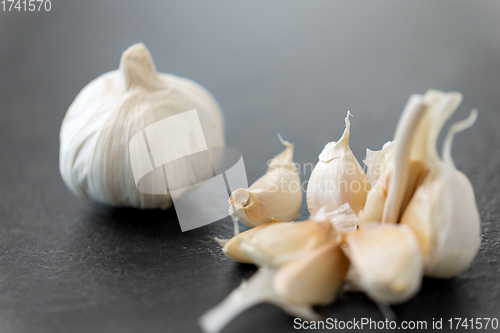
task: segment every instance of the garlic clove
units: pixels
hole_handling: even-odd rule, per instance
[[[260,303],[269,303],[277,306],[290,315],[301,318],[305,320],[319,320],[320,316],[314,312],[311,306],[294,304],[289,302],[278,294],[273,287],[273,278],[275,273],[274,269],[266,267],[261,267],[248,281],[244,281],[218,305],[207,312],[200,318],[199,323],[204,332],[209,333],[215,333],[219,332],[234,318],[249,308]]]
[[[411,147],[414,140],[419,124],[427,111],[427,106],[424,102],[423,96],[419,95],[413,95],[410,98],[404,110],[396,130],[394,144],[394,172],[392,173],[383,210],[383,213],[381,222],[386,223],[397,223],[401,214],[401,208],[405,198],[405,194],[408,190],[408,182],[409,178],[414,178],[410,176],[410,171]]]
[[[314,168],[308,183],[307,192],[307,203],[310,214],[314,215],[324,206],[327,213],[334,211],[347,202],[357,215],[363,208],[366,201],[366,196],[369,189],[369,182],[364,172],[349,147],[350,126],[349,115],[349,111],[345,120],[346,127],[341,139],[337,142],[331,142],[327,144],[319,156],[319,160]]]
[[[260,265],[279,265],[321,245],[332,239],[336,235],[330,220],[326,219],[320,223],[314,220],[308,220],[301,222],[295,222],[267,223],[258,228],[251,229],[239,234],[231,239],[223,248],[224,253],[229,257],[240,262],[253,263]]]
[[[241,239],[250,239],[263,228],[279,222],[269,222],[260,225],[256,227],[245,231],[236,235],[228,240],[217,240],[220,246],[222,244],[222,249],[225,255],[231,259],[243,263],[254,263],[248,256],[245,251],[242,250],[241,245]]]
[[[230,206],[234,213],[243,224],[251,228],[267,222],[271,222],[275,218],[282,221],[293,221],[299,217],[302,200],[302,190],[298,171],[293,161],[294,145],[289,142],[284,140],[279,136],[280,140],[286,148],[272,160],[265,175],[261,177],[247,189],[238,189],[233,192],[229,200]]]
[[[415,295],[420,289],[423,273],[423,262],[417,240],[411,229],[406,226],[397,224],[372,224],[346,236],[347,253],[352,266],[353,283],[366,293],[370,298],[376,302],[384,304],[396,304],[405,302]]]
[[[358,221],[359,227],[364,227],[367,223],[374,222],[378,222],[382,221],[384,207],[387,195],[388,184],[391,176],[392,172],[388,172],[381,175],[380,179],[376,180],[373,184],[372,187],[368,193],[366,203],[362,212],[362,214],[358,215],[359,217]]]
[[[467,268],[479,249],[481,241],[480,232],[480,219],[471,183],[464,174],[456,169],[451,156],[451,146],[454,135],[473,125],[477,117],[477,111],[473,110],[468,118],[452,125],[445,140],[443,151],[443,161],[435,161],[431,166],[430,174],[426,177],[423,184],[418,188],[410,202],[400,222],[409,226],[417,236],[424,259],[426,275],[431,277],[446,278],[452,277]]]
[[[278,294],[292,304],[307,305],[325,305],[331,302],[343,283],[349,266],[349,261],[342,251],[338,242],[334,241],[330,241],[294,260],[286,263],[277,270],[273,280],[273,286],[277,294]]]

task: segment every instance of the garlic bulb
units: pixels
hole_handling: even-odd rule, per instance
[[[416,294],[420,288],[423,274],[423,262],[418,243],[414,233],[407,226],[396,224],[370,224],[361,229],[346,236],[347,253],[353,268],[354,283],[376,302],[384,304],[395,304],[405,302]]]
[[[477,111],[473,110],[468,119],[453,124],[445,140],[443,151],[443,161],[441,161],[435,152],[435,145],[436,135],[429,141],[428,158],[429,173],[426,177],[423,184],[417,189],[402,217],[401,223],[410,227],[416,234],[424,257],[425,269],[425,274],[432,277],[445,278],[452,277],[467,268],[479,249],[481,243],[480,228],[480,219],[471,183],[465,175],[456,169],[451,156],[451,146],[454,134],[463,130],[473,125],[477,117]],[[460,95],[445,95],[437,102],[437,117],[448,118],[460,102]],[[433,125],[439,128],[433,131],[438,132],[445,120],[441,119]]]
[[[129,140],[150,125],[168,117],[196,109],[199,117],[205,138],[208,147],[221,147],[225,145],[223,120],[221,111],[214,97],[205,89],[193,81],[170,74],[158,73],[148,50],[142,43],[130,46],[122,55],[119,69],[104,74],[89,83],[78,95],[69,108],[63,121],[60,134],[60,172],[67,187],[77,196],[108,205],[166,209],[172,205],[170,194],[146,194],[137,190],[134,181],[129,153]],[[200,172],[198,165],[190,165],[189,170],[175,170],[178,174],[198,180]],[[153,173],[149,181],[153,184],[165,184],[164,178]],[[177,149],[173,141],[171,147],[166,150]]]
[[[326,145],[319,156],[319,160],[314,168],[309,180],[307,191],[307,203],[310,214],[314,215],[324,206],[327,213],[334,211],[347,202],[353,211],[357,214],[362,210],[365,204],[369,185],[368,179],[349,147],[350,126],[349,117],[350,113],[348,113],[345,119],[346,128],[341,138],[338,142],[331,142]]]
[[[265,175],[261,177],[256,181],[247,189],[239,189],[234,191],[229,199],[230,207],[230,212],[235,212],[231,215],[236,215],[242,223],[251,228],[267,222],[273,221],[273,218],[282,221],[293,221],[299,217],[302,200],[302,190],[298,171],[293,161],[294,145],[287,141],[285,141],[278,135],[279,139],[286,148],[272,160]]]
[[[277,270],[273,280],[273,285],[275,292],[291,303],[295,304],[310,305],[325,305],[331,302],[339,289],[343,283],[349,267],[349,261],[344,254],[338,242],[334,241],[330,241],[317,248],[310,251],[297,259],[286,263]]]

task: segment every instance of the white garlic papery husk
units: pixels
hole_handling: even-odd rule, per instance
[[[373,151],[369,149],[366,149],[366,156],[363,162],[367,167],[366,175],[371,185],[373,186],[380,176],[388,173],[393,171],[394,164],[393,166],[394,141],[388,141],[383,145],[382,149],[377,151]]]
[[[357,214],[362,210],[365,204],[367,193],[370,188],[368,179],[366,175],[349,147],[350,125],[349,119],[350,113],[348,112],[345,121],[346,127],[341,139],[337,142],[331,142],[326,145],[319,156],[319,160],[314,168],[310,177],[307,189],[307,203],[310,214],[316,215],[323,206],[327,213],[333,212],[345,203],[349,203],[352,210]]]
[[[475,199],[472,185],[466,176],[455,167],[451,155],[451,147],[454,134],[459,132],[473,125],[477,117],[477,111],[473,110],[468,119],[453,124],[445,140],[443,150],[443,162],[438,157],[434,147],[435,141],[428,141],[432,146],[428,148],[431,152],[429,157],[430,170],[423,183],[416,191],[401,219],[401,223],[410,227],[416,234],[424,257],[425,271],[426,276],[441,278],[449,278],[459,273],[468,267],[478,251],[481,243],[480,228],[480,218]],[[437,126],[442,126],[444,121],[437,122]],[[443,116],[448,117],[452,112],[448,112]],[[438,139],[436,134],[432,139]],[[458,105],[456,101],[451,105]]]
[[[295,221],[300,215],[300,210],[302,202],[302,190],[299,173],[293,159],[294,149],[294,145],[289,142],[284,140],[278,135],[279,139],[286,148],[271,161],[266,173],[256,181],[247,189],[238,189],[233,192],[229,200],[230,210],[245,225],[251,228],[259,225],[263,223],[271,222],[275,219],[282,221]]]
[[[332,224],[336,233],[340,235],[348,233],[357,229],[358,223],[358,217],[350,207],[348,203],[345,203],[336,210],[327,214],[326,215]],[[317,214],[320,215],[320,213]]]
[[[95,79],[83,88],[69,108],[63,121],[60,134],[60,172],[67,187],[77,196],[93,201],[114,206],[126,206],[144,209],[149,208],[166,209],[172,205],[170,194],[146,194],[137,190],[132,173],[129,151],[129,141],[136,134],[148,126],[168,117],[187,111],[196,109],[200,120],[206,142],[208,147],[221,147],[225,146],[223,117],[218,103],[210,93],[194,81],[169,74],[157,73],[148,49],[140,42],[128,48],[122,55],[119,69],[104,74]],[[199,179],[200,175],[197,165],[190,165],[188,170],[177,170],[184,177]],[[152,174],[149,180],[152,184],[165,181]],[[172,149],[180,149],[172,142]]]
[[[353,280],[352,282],[368,295],[374,301],[381,304],[396,304],[405,302],[415,295],[420,290],[423,274],[423,264],[422,257],[417,240],[411,229],[406,226],[397,224],[381,224],[376,223],[368,225],[361,229],[346,236],[347,254],[351,262],[352,270],[349,275]]]

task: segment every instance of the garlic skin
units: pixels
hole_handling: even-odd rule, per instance
[[[333,212],[347,202],[353,211],[357,214],[362,210],[365,204],[368,191],[370,189],[368,179],[349,147],[350,125],[349,119],[350,113],[348,112],[345,121],[346,127],[342,136],[338,142],[331,142],[326,145],[319,156],[319,160],[314,168],[310,177],[307,189],[307,203],[310,214],[315,216],[322,207],[325,207],[327,213]]]
[[[419,291],[421,285],[423,273],[423,261],[417,240],[411,229],[406,226],[397,224],[370,224],[361,229],[346,236],[347,253],[353,269],[352,274],[355,284],[369,296],[374,301],[383,304],[398,304],[407,301]]]
[[[348,203],[345,203],[336,210],[325,215],[332,224],[336,233],[340,236],[342,235],[356,230],[358,226],[358,217],[350,207]],[[321,215],[321,211],[317,215]]]
[[[343,252],[338,242],[331,241],[319,247],[308,252],[299,258],[284,264],[277,270],[273,279],[273,285],[275,292],[292,304],[307,305],[325,305],[331,303],[343,283],[349,267],[349,261]]]
[[[302,202],[302,190],[299,173],[293,161],[294,145],[289,142],[284,140],[278,135],[279,139],[286,148],[272,160],[265,175],[261,177],[256,181],[247,189],[239,189],[234,191],[229,199],[230,211],[234,215],[245,225],[250,228],[272,221],[275,219],[282,221],[295,221],[300,215],[300,210]]]
[[[63,121],[60,134],[60,172],[67,187],[78,197],[108,205],[148,209],[155,208],[166,209],[172,205],[171,194],[146,194],[137,190],[132,173],[129,151],[129,141],[136,134],[148,126],[168,117],[193,109],[197,110],[208,147],[221,147],[225,145],[223,116],[218,103],[208,91],[193,81],[170,74],[158,73],[148,50],[141,42],[128,48],[122,55],[119,69],[103,74],[89,83],[78,95],[69,108]],[[200,179],[196,164],[188,172],[193,179]],[[153,175],[150,182],[157,183],[159,179]],[[186,173],[186,169],[178,172]]]
[[[401,224],[408,225],[416,234],[423,254],[425,266],[425,275],[438,278],[449,278],[459,273],[468,267],[478,251],[481,243],[480,228],[480,217],[475,200],[473,188],[467,177],[455,167],[451,155],[451,148],[453,136],[457,133],[473,125],[477,117],[477,111],[473,110],[468,118],[452,125],[444,142],[442,162],[432,151],[429,158],[430,171],[423,184],[418,188],[410,202],[401,220]],[[450,100],[448,104],[457,105],[456,101]],[[437,123],[438,128],[442,126],[443,121]],[[443,97],[443,106],[447,102]],[[436,141],[429,141],[432,146]],[[461,98],[455,95],[455,99]],[[434,146],[428,150],[433,150]]]
[[[377,182],[382,175],[386,175],[393,171],[394,167],[393,161],[394,147],[395,146],[393,141],[388,141],[383,145],[382,149],[377,151],[373,151],[369,149],[366,149],[366,156],[363,162],[367,167],[367,177],[369,181],[372,186]]]

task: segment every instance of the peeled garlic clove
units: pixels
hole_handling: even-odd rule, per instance
[[[131,46],[122,55],[119,69],[103,74],[88,84],[78,95],[69,108],[62,123],[60,135],[60,171],[65,184],[76,196],[114,206],[125,206],[141,208],[157,208],[166,209],[172,205],[170,194],[148,194],[140,192],[136,187],[133,175],[129,151],[129,141],[148,126],[167,118],[196,108],[208,147],[221,147],[225,145],[223,120],[220,108],[214,97],[205,89],[193,81],[170,74],[158,73],[148,50],[143,44],[139,43]],[[178,170],[179,176],[198,180],[205,170],[204,166],[192,164],[190,170]],[[162,174],[151,172],[150,184],[164,184],[165,180]],[[181,149],[179,145],[172,144],[168,151]],[[186,155],[191,151],[184,151]]]
[[[223,250],[227,256],[241,262],[250,263],[254,263],[260,265],[279,265],[323,244],[332,239],[335,235],[332,224],[327,218],[323,221],[309,220],[301,222],[279,223],[267,223],[258,228],[251,229],[234,237],[224,246]]]
[[[480,219],[471,183],[464,174],[456,169],[451,156],[451,147],[453,135],[473,125],[477,117],[477,111],[473,110],[468,119],[453,124],[445,140],[443,151],[443,162],[434,159],[430,172],[422,184],[417,190],[409,204],[400,222],[409,226],[416,234],[424,257],[425,269],[425,274],[430,277],[447,278],[452,277],[468,267],[479,249],[481,241],[480,232]]]
[[[300,179],[297,168],[293,161],[294,145],[287,141],[285,141],[279,136],[280,140],[286,148],[272,160],[265,175],[260,178],[247,189],[239,189],[233,192],[229,200],[232,209],[242,223],[251,228],[267,222],[271,222],[275,218],[281,221],[293,221],[299,217],[302,200],[302,191]]]
[[[346,236],[347,253],[353,269],[354,283],[374,301],[383,304],[395,304],[407,301],[419,291],[421,285],[423,272],[423,262],[417,240],[413,232],[407,226],[396,224],[373,224]]]
[[[349,147],[350,126],[349,117],[349,111],[345,120],[346,127],[341,139],[337,142],[331,142],[327,144],[319,156],[319,160],[314,168],[308,183],[307,192],[307,203],[310,214],[314,215],[324,206],[327,213],[331,212],[339,208],[343,204],[348,203],[354,212],[358,214],[364,207],[369,186],[368,179]]]
[[[343,283],[349,266],[349,262],[340,247],[339,243],[335,241],[330,241],[294,260],[286,263],[277,270],[273,280],[273,286],[277,294],[293,304],[306,305],[326,305],[332,301]]]

